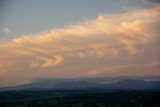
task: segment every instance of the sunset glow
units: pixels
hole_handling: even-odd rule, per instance
[[[36,33],[32,33],[19,34],[12,38],[6,37],[0,38],[0,86],[6,86],[27,83],[37,78],[43,78],[84,77],[107,76],[128,76],[132,75],[147,76],[149,75],[154,76],[160,76],[160,47],[159,49],[160,41],[160,8],[159,3],[152,3],[148,0],[138,0],[148,5],[148,7],[125,11],[106,14],[104,12],[95,16],[97,18],[88,18],[88,17],[83,20],[64,25],[60,27],[48,28],[51,30],[40,30]],[[7,35],[15,35],[13,30],[5,27],[4,31],[0,30]]]

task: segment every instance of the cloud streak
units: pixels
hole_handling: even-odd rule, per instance
[[[160,38],[159,34],[160,22],[160,13],[159,15],[160,7],[158,6],[151,9],[145,10],[140,10],[121,14],[107,15],[98,16],[98,18],[94,20],[90,20],[61,28],[41,33],[28,35],[5,42],[0,40],[0,78],[1,80],[0,85],[4,85],[7,84],[11,85],[25,82],[33,79],[39,77],[62,77],[93,76],[112,75],[110,76],[123,75],[159,75],[159,55],[160,50],[158,48]],[[13,78],[17,78],[25,76],[26,77],[19,80]],[[155,66],[148,66],[153,64]],[[10,77],[10,81],[8,80]]]
[[[9,28],[5,28],[4,31],[4,33],[8,34],[12,33],[11,32]]]
[[[143,1],[147,1],[151,3],[155,3],[159,4],[160,2],[160,0],[145,0]]]

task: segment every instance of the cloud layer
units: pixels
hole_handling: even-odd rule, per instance
[[[159,58],[160,51],[159,47],[160,39],[160,30],[159,32],[160,24],[160,13],[159,15],[160,7],[158,6],[152,9],[144,10],[140,10],[121,14],[107,15],[98,16],[98,18],[94,20],[90,20],[79,23],[62,28],[40,33],[38,34],[24,35],[24,37],[17,38],[7,42],[0,41],[0,84],[1,86],[18,84],[28,82],[34,78],[41,77],[67,77],[90,76],[102,76],[107,75],[111,76],[126,75],[160,75],[159,71],[160,69],[160,56]]]
[[[152,3],[160,3],[160,0],[144,0]]]

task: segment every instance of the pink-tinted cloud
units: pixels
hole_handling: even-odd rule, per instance
[[[26,82],[38,77],[63,77],[92,76],[100,76],[109,75],[113,76],[120,75],[159,75],[159,67],[158,67],[160,59],[159,55],[160,51],[158,46],[160,42],[160,34],[159,30],[160,26],[160,16],[159,12],[160,10],[159,6],[150,9],[144,10],[137,10],[137,11],[120,14],[98,16],[98,18],[94,20],[90,20],[73,25],[41,33],[28,35],[5,42],[0,40],[0,81],[0,86],[17,84]],[[153,60],[157,63],[152,65]],[[148,66],[153,65],[155,66]]]

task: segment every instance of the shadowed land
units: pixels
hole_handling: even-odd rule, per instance
[[[160,107],[160,102],[159,104],[160,98],[160,91],[126,91],[106,90],[86,89],[88,90],[54,90],[25,91],[10,91],[0,92],[0,107]]]

